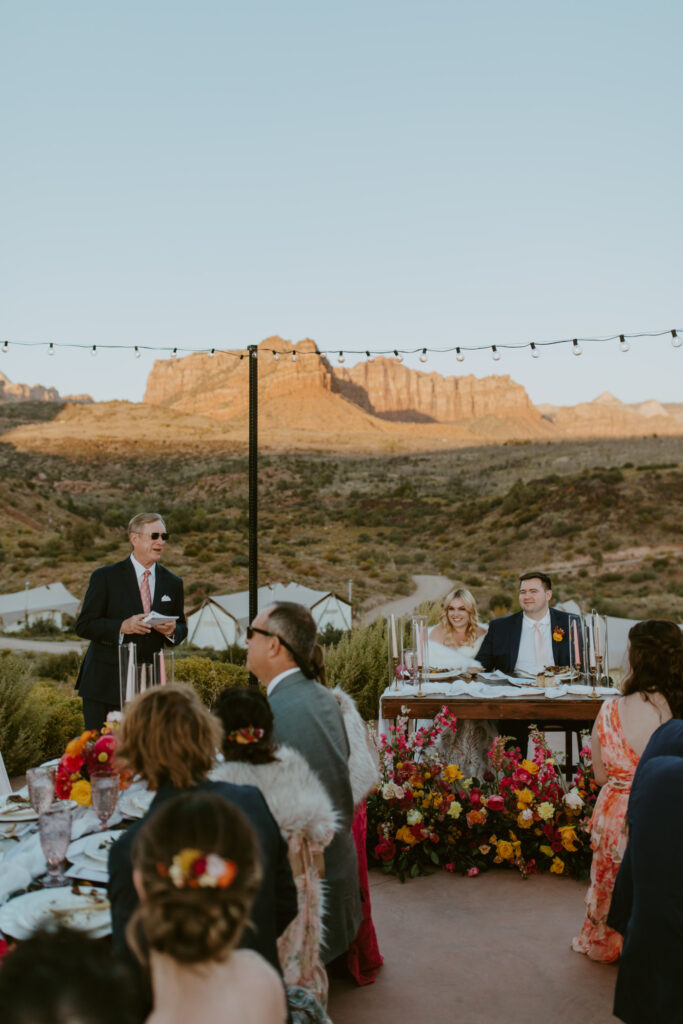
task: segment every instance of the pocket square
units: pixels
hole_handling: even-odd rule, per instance
[[[171,597],[168,595],[163,595],[160,600],[163,602],[167,601],[171,601]]]

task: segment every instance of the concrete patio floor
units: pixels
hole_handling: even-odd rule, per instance
[[[525,880],[511,871],[500,870],[471,878],[441,872],[401,884],[398,880],[375,871],[370,874],[373,916],[384,963],[374,984],[361,989],[345,979],[332,979],[328,1011],[334,1024],[390,1024],[400,1021],[428,1024],[485,1024],[498,1021],[508,1024],[607,1024],[616,1020],[611,1011],[617,970],[614,966],[596,964],[570,950],[570,942],[581,926],[586,884],[546,874]]]

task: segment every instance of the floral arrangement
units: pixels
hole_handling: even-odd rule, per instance
[[[92,774],[118,771],[120,775],[120,789],[126,789],[132,780],[132,773],[126,770],[122,771],[116,760],[116,752],[118,745],[117,733],[119,729],[122,716],[120,712],[110,712],[104,725],[101,730],[86,730],[78,737],[68,743],[56,769],[55,782],[55,791],[58,798],[75,800],[79,805],[87,806],[91,805],[91,786],[90,779]]]
[[[264,730],[251,725],[238,729],[232,730],[226,734],[226,738],[228,742],[233,742],[239,745],[248,745],[260,741],[264,735]]]
[[[555,626],[552,633],[552,638],[554,642],[561,642],[564,638],[565,634],[565,630],[559,626]]]
[[[400,718],[380,740],[381,782],[368,800],[368,861],[381,865],[384,872],[412,878],[436,867],[473,876],[494,866],[514,867],[525,876],[544,871],[585,879],[589,873],[591,854],[585,816],[586,806],[578,784],[569,790],[542,733],[532,729],[533,758],[523,758],[518,750],[505,750],[505,737],[496,737],[488,753],[489,767],[482,779],[464,778],[459,765],[446,763],[436,743],[442,732],[457,729],[456,719],[443,707],[430,729],[420,729],[408,736],[406,718]],[[590,787],[590,766],[583,761],[581,785]]]
[[[214,853],[206,854],[197,849],[185,848],[174,856],[170,867],[160,862],[155,866],[159,875],[164,878],[168,877],[176,888],[228,888],[232,883],[237,873],[237,865],[231,860],[227,860]]]

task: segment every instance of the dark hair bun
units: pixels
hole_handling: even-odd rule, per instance
[[[145,907],[142,919],[143,932],[149,946],[183,963],[194,963],[200,961],[225,959],[238,940],[242,929],[241,925],[249,905],[241,893],[232,893],[228,890],[207,889],[203,890],[168,890],[156,893],[154,897]]]

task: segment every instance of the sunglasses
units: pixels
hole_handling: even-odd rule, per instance
[[[252,626],[248,626],[246,630],[246,637],[248,641],[253,638],[254,634],[260,634],[267,637],[276,637],[282,645],[294,655],[294,653],[290,645],[277,634]]]
[[[153,540],[161,539],[163,541],[167,541],[169,538],[169,534],[166,532],[152,532],[149,534],[140,534],[140,536],[147,536]]]

